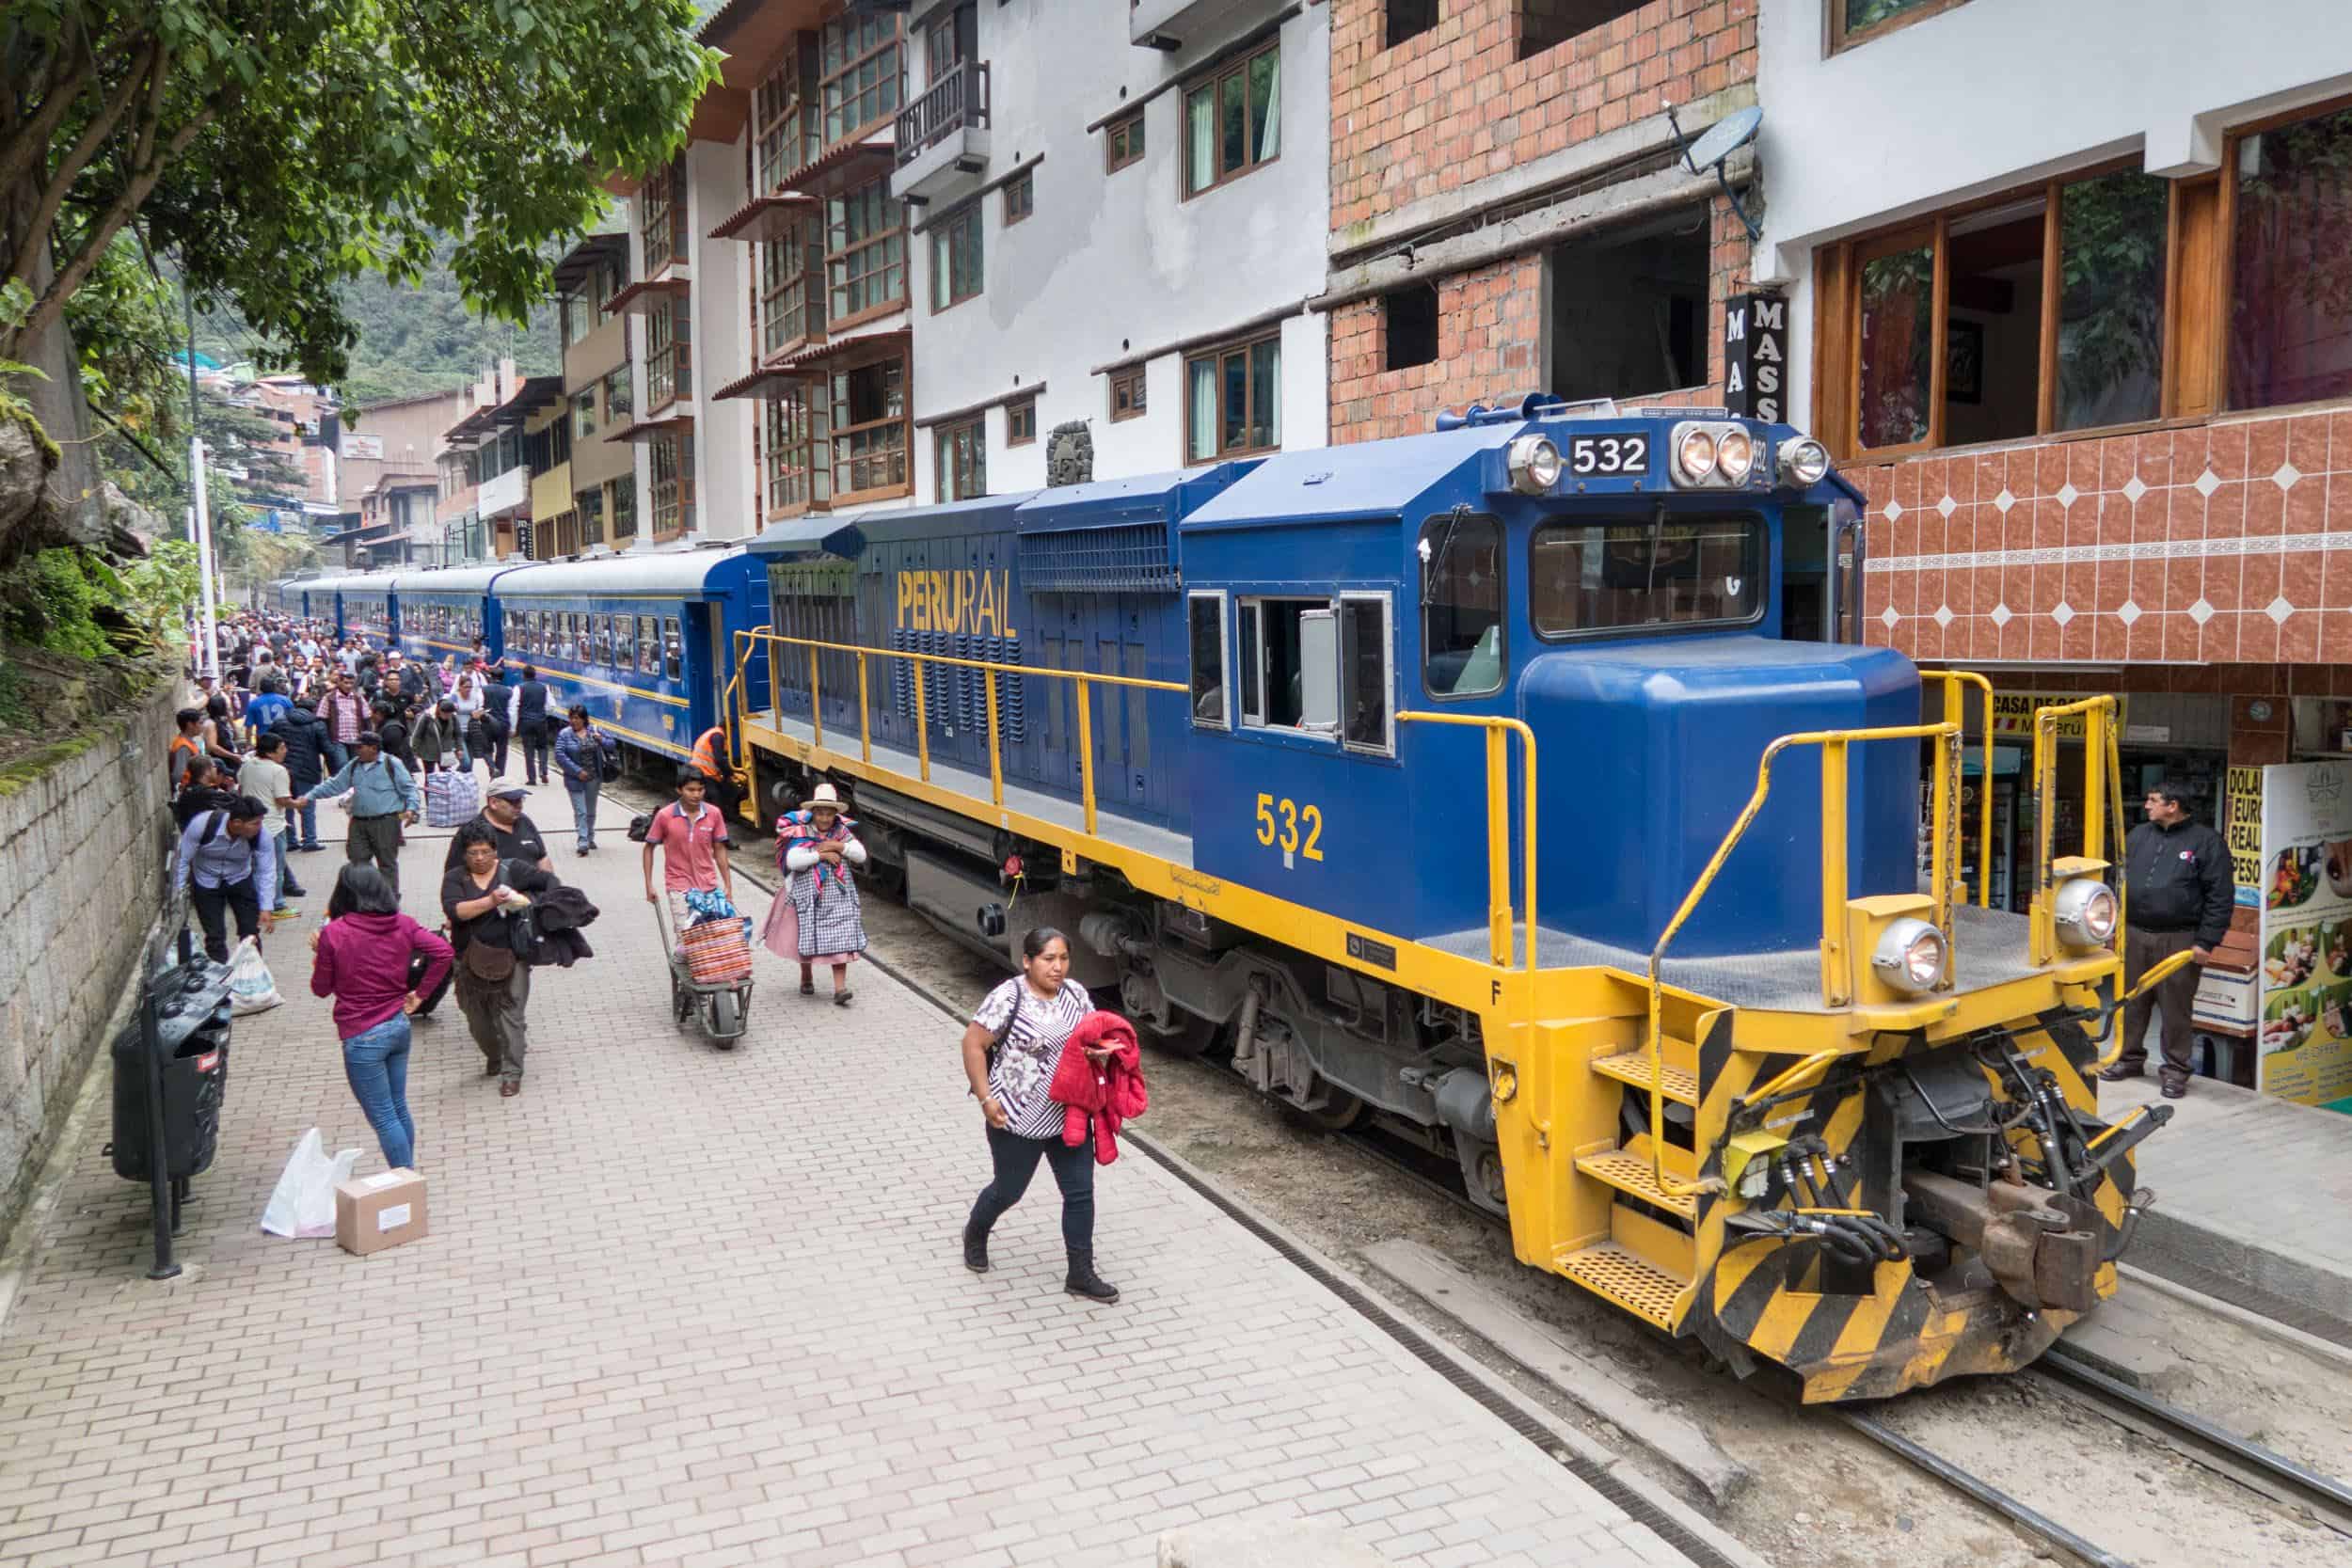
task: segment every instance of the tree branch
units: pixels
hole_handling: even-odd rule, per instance
[[[94,269],[112,239],[136,213],[160,179],[165,167],[179,156],[202,130],[242,97],[242,87],[231,83],[213,102],[189,118],[159,150],[154,147],[155,127],[151,118],[143,126],[139,144],[151,152],[106,212],[90,229],[73,258],[59,268],[24,324],[0,348],[12,347],[46,330],[61,315],[64,303]],[[167,71],[168,57],[158,61],[156,69],[158,83]],[[159,119],[162,93],[159,86],[151,101]]]
[[[61,34],[57,46],[61,59],[74,42],[83,45],[72,53],[73,65],[50,87],[40,104],[20,127],[12,127],[5,147],[0,147],[0,191],[9,188],[30,176],[39,162],[46,157],[50,141],[95,69],[95,60],[77,20],[70,35]],[[138,40],[126,40],[125,48]]]
[[[147,135],[151,139],[153,116],[158,116],[167,75],[160,44],[151,44],[141,55],[52,175],[26,230],[24,242],[16,255],[10,258],[7,278],[30,278],[41,245],[56,219],[69,189],[115,130],[144,78],[150,83]]]

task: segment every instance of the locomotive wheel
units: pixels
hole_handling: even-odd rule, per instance
[[[1221,1031],[1219,1025],[1194,1014],[1181,1013],[1176,1029],[1167,1033],[1148,1029],[1140,1034],[1142,1041],[1153,1050],[1180,1058],[1195,1058],[1206,1053],[1216,1041]]]
[[[1285,1113],[1323,1132],[1335,1133],[1346,1131],[1357,1122],[1364,1109],[1362,1101],[1353,1095],[1327,1085],[1327,1103],[1321,1108],[1310,1109],[1280,1101]]]

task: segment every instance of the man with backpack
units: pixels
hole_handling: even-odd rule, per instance
[[[215,963],[227,963],[230,950],[227,936],[227,917],[233,911],[239,939],[265,935],[273,928],[279,871],[275,841],[262,830],[267,808],[252,797],[236,797],[230,805],[192,816],[181,835],[176,875],[177,888],[188,895],[203,931],[206,955]]]
[[[419,811],[418,792],[407,769],[398,759],[384,755],[380,736],[371,730],[359,733],[353,760],[296,800],[299,806],[351,792],[353,799],[346,846],[347,860],[355,863],[373,861],[397,894],[399,887],[399,859],[403,823],[414,824]]]
[[[272,727],[272,732],[283,736],[287,749],[283,759],[296,798],[320,783],[326,775],[326,726],[306,698],[298,699]],[[288,825],[296,841],[292,847],[303,851],[317,851],[323,847],[316,835],[316,806],[305,804],[288,814]]]

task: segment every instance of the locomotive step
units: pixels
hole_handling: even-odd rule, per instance
[[[1676,1304],[1687,1283],[1621,1245],[1613,1242],[1578,1249],[1560,1260],[1564,1274],[1660,1328],[1671,1327]]]
[[[1695,1196],[1671,1195],[1657,1183],[1648,1160],[1623,1148],[1599,1154],[1579,1157],[1575,1163],[1578,1171],[1683,1219],[1695,1220],[1697,1203]]]
[[[1652,1068],[1648,1054],[1642,1050],[1597,1058],[1589,1064],[1595,1072],[1647,1091],[1652,1087]],[[1669,1042],[1663,1066],[1661,1086],[1665,1099],[1696,1108],[1699,1101],[1700,1085],[1696,1073],[1673,1062],[1674,1042]]]

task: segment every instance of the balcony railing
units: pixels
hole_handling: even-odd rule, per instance
[[[897,163],[901,166],[953,132],[968,127],[984,128],[990,124],[989,65],[984,62],[961,61],[898,114],[896,124]]]

